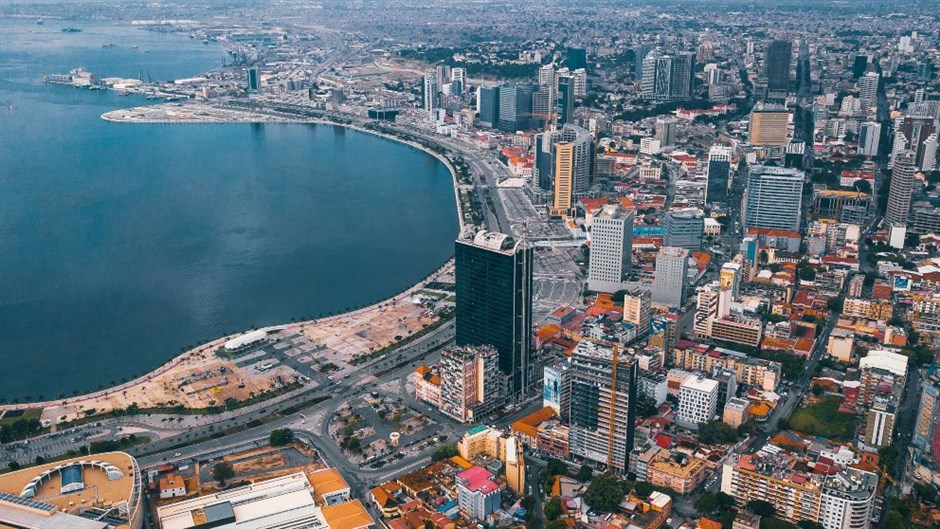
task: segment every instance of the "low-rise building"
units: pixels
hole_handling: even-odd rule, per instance
[[[172,473],[161,476],[159,483],[159,497],[162,499],[166,499],[185,496],[187,493],[185,482],[181,476]]]
[[[497,511],[500,506],[500,490],[498,486],[493,480],[493,475],[486,469],[478,466],[474,466],[458,474],[456,478],[456,486],[460,510],[468,517],[478,520],[484,520],[491,514]]]
[[[723,410],[722,421],[733,427],[738,427],[747,422],[750,417],[749,409],[750,403],[748,400],[734,397],[728,400]]]

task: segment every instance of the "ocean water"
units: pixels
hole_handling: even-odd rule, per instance
[[[237,331],[340,311],[389,297],[421,279],[451,256],[458,228],[451,180],[446,168],[430,155],[385,139],[332,126],[256,124],[197,124],[157,125],[108,123],[98,117],[105,111],[148,103],[140,98],[42,84],[42,76],[81,66],[101,76],[140,77],[166,80],[197,75],[222,63],[223,49],[178,35],[168,35],[97,23],[72,23],[84,32],[65,35],[57,22],[0,21],[0,366],[0,399],[54,398],[113,384],[151,370],[190,346]]]

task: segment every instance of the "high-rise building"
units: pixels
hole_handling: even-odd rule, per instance
[[[688,377],[680,386],[679,399],[679,410],[676,416],[676,422],[683,427],[691,429],[698,429],[699,424],[710,422],[717,412],[719,388],[719,382],[700,375]]]
[[[466,69],[461,67],[457,67],[451,69],[451,81],[455,95],[462,95],[467,86],[466,73]]]
[[[533,96],[537,88],[530,85],[504,85],[499,87],[499,116],[497,128],[507,132],[515,132],[529,129],[531,124]]]
[[[935,369],[931,369],[930,376],[923,385],[913,435],[911,442],[921,460],[925,461],[934,467],[940,467],[940,380]]]
[[[570,372],[571,388],[569,447],[571,455],[606,466],[607,470],[622,475],[627,469],[628,458],[634,443],[638,366],[635,358],[629,354],[584,340],[572,351]]]
[[[663,148],[675,145],[677,124],[677,119],[673,116],[661,116],[656,118],[655,125],[655,139],[660,141],[660,146]]]
[[[635,58],[634,67],[634,80],[640,80],[643,76],[643,64],[644,60],[651,49],[647,44],[638,44],[634,49]]]
[[[587,74],[585,69],[577,69],[572,71],[570,75],[573,82],[573,93],[576,98],[582,98],[586,97],[588,88]]]
[[[455,288],[458,299],[456,306],[456,345],[493,345],[498,353],[498,366],[501,373],[509,378],[507,396],[514,398],[536,381],[532,380],[531,344],[532,312],[532,270],[533,250],[521,241],[517,242],[508,235],[483,230],[471,240],[457,240],[455,251]]]
[[[572,123],[574,116],[574,104],[575,100],[574,87],[574,79],[568,76],[558,78],[557,124],[559,128],[567,124]]]
[[[742,509],[749,502],[756,500],[766,501],[773,505],[777,517],[793,524],[803,521],[817,522],[827,529],[869,529],[878,491],[878,476],[870,472],[833,463],[830,470],[823,473],[811,471],[813,461],[801,457],[783,448],[771,445],[771,449],[736,457],[736,461],[724,464],[721,482],[721,491],[733,497],[737,506]]]
[[[691,99],[694,94],[694,74],[695,67],[694,54],[688,53],[682,53],[674,55],[664,55],[655,51],[649,53],[643,61],[643,75],[641,83],[641,95],[649,99],[662,101]]]
[[[638,289],[625,293],[623,303],[623,321],[630,323],[636,326],[638,337],[646,336],[650,330],[651,298],[651,294],[649,290],[644,290]]]
[[[553,64],[548,64],[540,67],[538,71],[538,82],[540,86],[553,86],[556,81],[556,73]]]
[[[533,94],[532,99],[532,111],[531,115],[530,128],[537,129],[541,129],[552,122],[555,111],[556,100],[555,93],[555,89],[553,85],[540,85]]]
[[[567,359],[553,365],[545,366],[543,370],[543,407],[551,407],[566,424],[568,421],[568,414],[570,410],[571,391],[570,370],[571,364]]]
[[[485,87],[481,86],[478,90],[477,98],[478,110],[480,121],[489,126],[494,127],[498,124],[499,116],[499,87]]]
[[[705,202],[708,203],[724,202],[727,197],[727,192],[731,184],[731,171],[732,151],[731,147],[719,145],[713,145],[709,151],[708,163],[706,167],[706,174],[707,180]]]
[[[441,385],[441,395],[440,412],[459,422],[467,422],[481,417],[493,411],[502,401],[503,390],[500,380],[506,378],[500,375],[498,365],[499,355],[494,347],[487,345],[482,346],[452,346],[442,350],[439,366]]]
[[[572,71],[579,69],[587,69],[587,54],[585,49],[581,48],[574,48],[570,47],[567,48],[566,63],[567,68]]]
[[[664,221],[665,231],[664,245],[696,251],[701,249],[704,231],[704,212],[697,208],[687,208],[680,210],[666,212]]]
[[[854,79],[860,79],[864,75],[867,70],[869,62],[869,55],[856,55],[854,59],[852,72]]]
[[[799,231],[801,223],[801,206],[804,176],[802,171],[790,168],[756,165],[749,168],[743,215],[745,228],[763,228]]]
[[[873,72],[869,72],[859,79],[858,83],[860,94],[859,98],[862,112],[867,115],[872,114],[872,110],[875,106],[877,101],[877,97],[880,80],[880,74]]]
[[[593,137],[584,129],[567,123],[562,129],[542,134],[541,150],[545,150],[545,143],[550,138],[555,142],[551,145],[552,157],[552,177],[554,188],[554,199],[552,214],[556,216],[568,215],[573,209],[575,197],[588,191],[590,187],[593,174],[593,165],[594,148]]]
[[[906,226],[909,218],[914,182],[917,169],[915,164],[916,158],[914,151],[908,150],[897,155],[893,166],[885,215],[887,223]]]
[[[915,155],[915,168],[919,170],[929,170],[925,166],[931,167],[936,163],[935,152],[933,158],[928,154],[927,141],[931,136],[937,132],[937,121],[935,117],[930,115],[910,115],[895,120],[895,136],[892,151],[891,167],[899,154],[907,150],[913,151]]]
[[[654,273],[654,283],[652,291],[652,302],[669,307],[680,307],[685,304],[688,281],[688,267],[689,251],[683,248],[664,246],[659,251],[656,258],[656,267]]]
[[[791,114],[785,107],[772,105],[755,106],[751,113],[749,129],[749,144],[756,146],[783,146],[788,143]]]
[[[881,125],[877,122],[865,122],[860,125],[858,139],[858,154],[870,157],[878,157],[879,145],[881,133]]]
[[[599,213],[594,213],[590,235],[591,239],[588,281],[588,289],[597,292],[613,293],[622,289],[625,276],[631,269],[633,229],[635,211],[615,204],[604,206]]]
[[[792,42],[784,40],[773,40],[769,46],[765,63],[765,75],[767,79],[767,85],[768,91],[780,91],[785,92],[789,90],[790,78],[790,68],[792,60]]]
[[[438,98],[439,88],[438,79],[436,74],[427,74],[423,77],[422,88],[422,107],[430,119],[433,115],[435,110],[438,106]]]
[[[256,93],[260,92],[261,86],[260,73],[259,69],[255,68],[250,68],[247,72],[247,81],[246,90],[250,93]]]

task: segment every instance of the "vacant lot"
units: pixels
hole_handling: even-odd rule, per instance
[[[853,414],[842,413],[838,411],[841,401],[840,397],[830,397],[820,402],[808,407],[795,410],[789,420],[789,425],[791,429],[811,435],[846,441],[851,439],[855,436],[856,426],[856,418]]]

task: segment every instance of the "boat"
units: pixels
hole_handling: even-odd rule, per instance
[[[42,25],[44,24],[44,20],[42,19],[38,19],[36,23],[38,24],[36,25]]]
[[[104,44],[103,43],[102,48],[107,49],[116,48],[117,46],[116,44],[112,43],[107,43],[109,44]]]
[[[62,28],[61,32],[66,33],[78,33],[82,32],[82,29],[70,26],[68,27]]]

